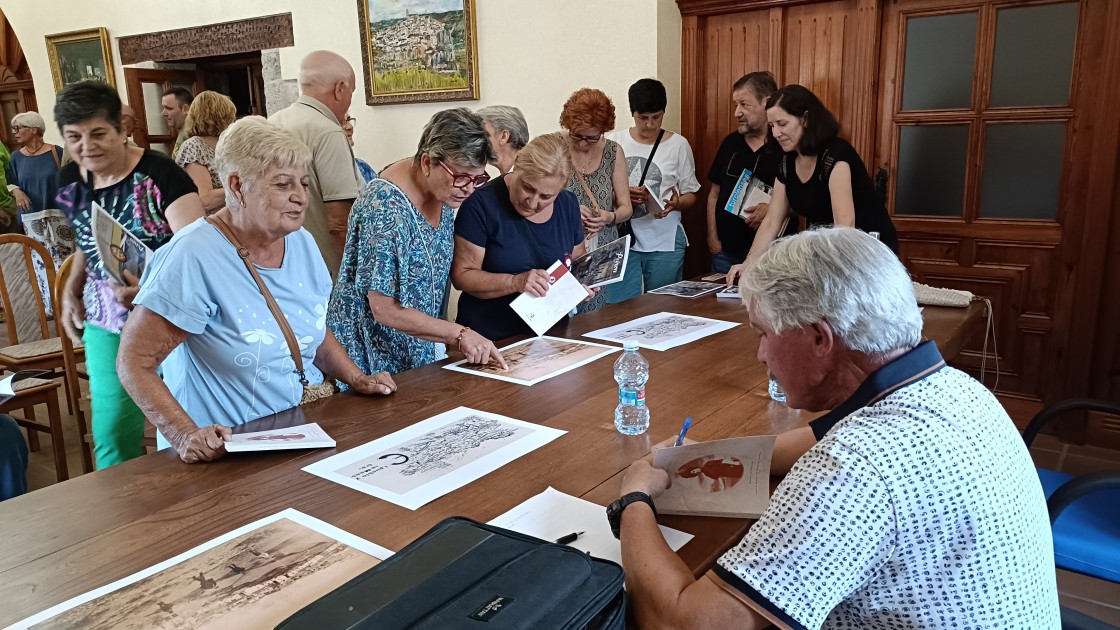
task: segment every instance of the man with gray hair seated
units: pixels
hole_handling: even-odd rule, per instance
[[[497,168],[502,175],[508,173],[513,170],[514,163],[520,150],[529,142],[530,138],[527,124],[520,110],[515,107],[503,105],[495,105],[483,108],[477,111],[478,115],[482,117],[489,141],[497,157],[491,164]]]
[[[995,397],[982,384],[944,362],[933,342],[921,342],[922,320],[906,270],[886,245],[851,227],[815,230],[774,242],[746,272],[739,286],[753,326],[760,333],[758,356],[782,384],[791,407],[816,411],[833,410],[804,429],[779,436],[775,466],[797,459],[748,534],[698,580],[666,543],[655,522],[654,500],[670,480],[646,461],[635,462],[623,476],[620,499],[607,509],[613,525],[620,525],[624,567],[635,615],[640,627],[739,628],[1002,628],[1058,629],[1060,625],[1052,542],[1044,495],[1031,459],[1016,428]]]
[[[311,149],[313,155],[310,173],[310,200],[304,226],[313,236],[332,277],[337,276],[344,246],[351,207],[361,188],[363,181],[357,169],[352,150],[342,127],[351,103],[356,84],[355,74],[350,64],[338,54],[322,50],[309,53],[301,62],[299,76],[300,97],[294,104],[270,116],[269,120],[287,129]]]

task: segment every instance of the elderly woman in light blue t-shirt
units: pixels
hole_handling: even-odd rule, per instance
[[[388,373],[366,375],[353,362],[326,325],[326,309],[332,282],[312,236],[302,228],[308,202],[308,169],[311,152],[290,133],[256,116],[236,122],[218,140],[215,161],[226,191],[227,205],[212,217],[240,243],[232,243],[216,225],[201,219],[184,229],[150,261],[121,341],[118,368],[123,386],[185,462],[209,461],[221,456],[232,426],[299,405],[304,387],[283,332],[237,249],[242,246],[293,330],[309,385],[323,384],[325,371],[361,394],[390,394],[397,387]],[[155,372],[162,363],[164,379]]]

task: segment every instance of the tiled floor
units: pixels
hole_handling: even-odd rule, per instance
[[[1058,570],[1058,581],[1062,604],[1120,627],[1120,585],[1077,574]],[[1077,474],[1120,469],[1120,451],[1083,446],[1064,445],[1054,436],[1040,435],[1031,450],[1037,466]],[[41,450],[31,454],[28,473],[30,490],[40,489],[56,482],[49,434],[41,434]],[[60,405],[63,417],[69,469],[72,477],[82,474],[77,424],[72,415],[66,413],[65,400],[61,400]],[[35,410],[40,418],[46,419],[45,407]]]

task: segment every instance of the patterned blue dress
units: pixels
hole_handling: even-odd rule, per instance
[[[399,187],[383,179],[375,179],[360,194],[353,205],[343,258],[327,311],[327,323],[356,365],[368,374],[386,371],[394,374],[433,362],[442,357],[442,345],[411,336],[375,321],[368,302],[368,291],[376,291],[394,299],[404,308],[416,309],[432,317],[439,318],[453,255],[454,211],[446,205],[442,208],[438,227],[433,228]]]

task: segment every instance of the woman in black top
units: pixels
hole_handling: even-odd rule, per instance
[[[839,124],[834,116],[811,91],[801,85],[789,85],[775,92],[767,101],[767,117],[773,135],[785,153],[780,164],[767,214],[755,237],[750,251],[743,264],[732,267],[728,275],[729,283],[776,238],[791,213],[807,218],[809,227],[829,225],[854,227],[875,235],[898,255],[897,233],[883,204],[875,193],[873,183],[861,158],[848,142],[838,137]]]

